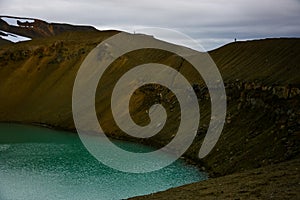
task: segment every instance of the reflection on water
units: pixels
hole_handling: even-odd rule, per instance
[[[107,167],[99,162],[88,153],[81,143],[76,135],[48,129],[28,126],[11,124],[0,124],[0,200],[12,199],[16,200],[31,199],[92,199],[119,199],[156,192],[173,187],[206,179],[207,175],[199,171],[194,167],[186,164],[182,161],[177,161],[168,167],[158,171],[142,174],[132,174],[117,171]],[[150,148],[144,146],[125,142],[120,143],[131,148]]]

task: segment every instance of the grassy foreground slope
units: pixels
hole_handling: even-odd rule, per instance
[[[197,155],[210,119],[210,100],[206,89],[202,87],[201,77],[192,69],[190,65],[179,57],[163,51],[151,50],[136,51],[125,55],[116,60],[99,83],[96,96],[96,108],[101,124],[106,132],[111,137],[134,140],[120,131],[113,120],[110,108],[110,95],[115,82],[130,68],[148,61],[154,61],[171,66],[181,72],[191,83],[199,87],[197,92],[201,111],[201,117],[200,126],[197,137],[185,156],[204,167],[215,177],[242,172],[299,158],[300,134],[300,106],[299,91],[300,79],[299,75],[300,67],[300,39],[268,39],[264,40],[231,43],[209,53],[216,63],[224,79],[228,101],[228,114],[225,126],[220,139],[212,152],[204,160],[198,160]],[[83,60],[94,47],[106,38],[114,35],[118,31],[92,32],[78,32],[66,33],[53,37],[43,38],[17,44],[9,44],[0,46],[0,121],[7,122],[39,123],[69,130],[75,130],[72,115],[72,89],[76,74]],[[137,90],[131,101],[131,112],[134,121],[139,124],[146,124],[150,121],[146,112],[153,103],[162,103],[166,108],[169,117],[166,125],[161,133],[148,140],[138,141],[160,147],[169,142],[176,132],[180,114],[177,100],[169,90],[151,85]],[[156,90],[160,91],[162,97],[156,95]],[[299,166],[299,162],[294,163]]]
[[[217,178],[208,179],[208,180],[186,185],[149,195],[131,198],[133,200],[144,200],[148,199],[157,200],[180,199],[223,199],[229,200],[234,199],[243,199],[247,200],[249,199],[253,200],[260,199],[299,199],[299,183],[300,175],[299,171],[300,159],[297,159],[273,165],[251,170],[245,172],[237,173]]]

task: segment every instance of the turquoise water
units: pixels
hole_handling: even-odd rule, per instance
[[[102,164],[89,154],[75,134],[43,128],[24,125],[10,124],[0,123],[0,200],[33,200],[38,199],[49,200],[68,199],[72,200],[93,199],[122,199],[147,194],[198,181],[207,179],[207,175],[199,171],[196,167],[188,165],[181,160],[177,161],[171,165],[163,169],[149,173],[141,174],[135,174],[120,172],[112,169]],[[126,142],[116,141],[119,145],[129,149],[143,150],[148,151],[150,147]]]

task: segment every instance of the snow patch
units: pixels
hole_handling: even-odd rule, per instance
[[[27,19],[17,18],[4,17],[1,17],[2,21],[3,20],[10,25],[15,26],[19,26],[17,22],[18,21],[23,22],[21,23],[29,22],[27,23],[32,23],[36,20]],[[33,27],[31,26],[30,26],[28,27]]]
[[[6,35],[0,34],[0,37],[3,39],[5,39],[15,43],[18,42],[31,40],[31,38],[26,37],[15,34],[8,32],[7,32],[0,30],[0,32],[4,33]]]

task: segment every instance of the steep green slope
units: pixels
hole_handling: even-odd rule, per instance
[[[263,81],[266,84],[278,84],[282,85],[289,84],[300,84],[299,72],[300,68],[300,58],[299,54],[300,50],[300,40],[292,38],[280,38],[278,39],[269,39],[239,42],[228,44],[218,49],[212,51],[210,54],[220,69],[225,80],[236,80],[234,79],[248,80],[252,81],[256,79]]]
[[[21,43],[1,48],[1,60],[0,77],[2,81],[0,86],[1,96],[1,117],[2,121],[12,121],[31,122],[46,123],[55,126],[66,128],[74,128],[71,112],[71,96],[73,83],[78,69],[88,52],[100,42],[104,39],[116,33],[115,31],[109,31],[105,32],[81,32],[69,33],[56,37],[36,40]]]

